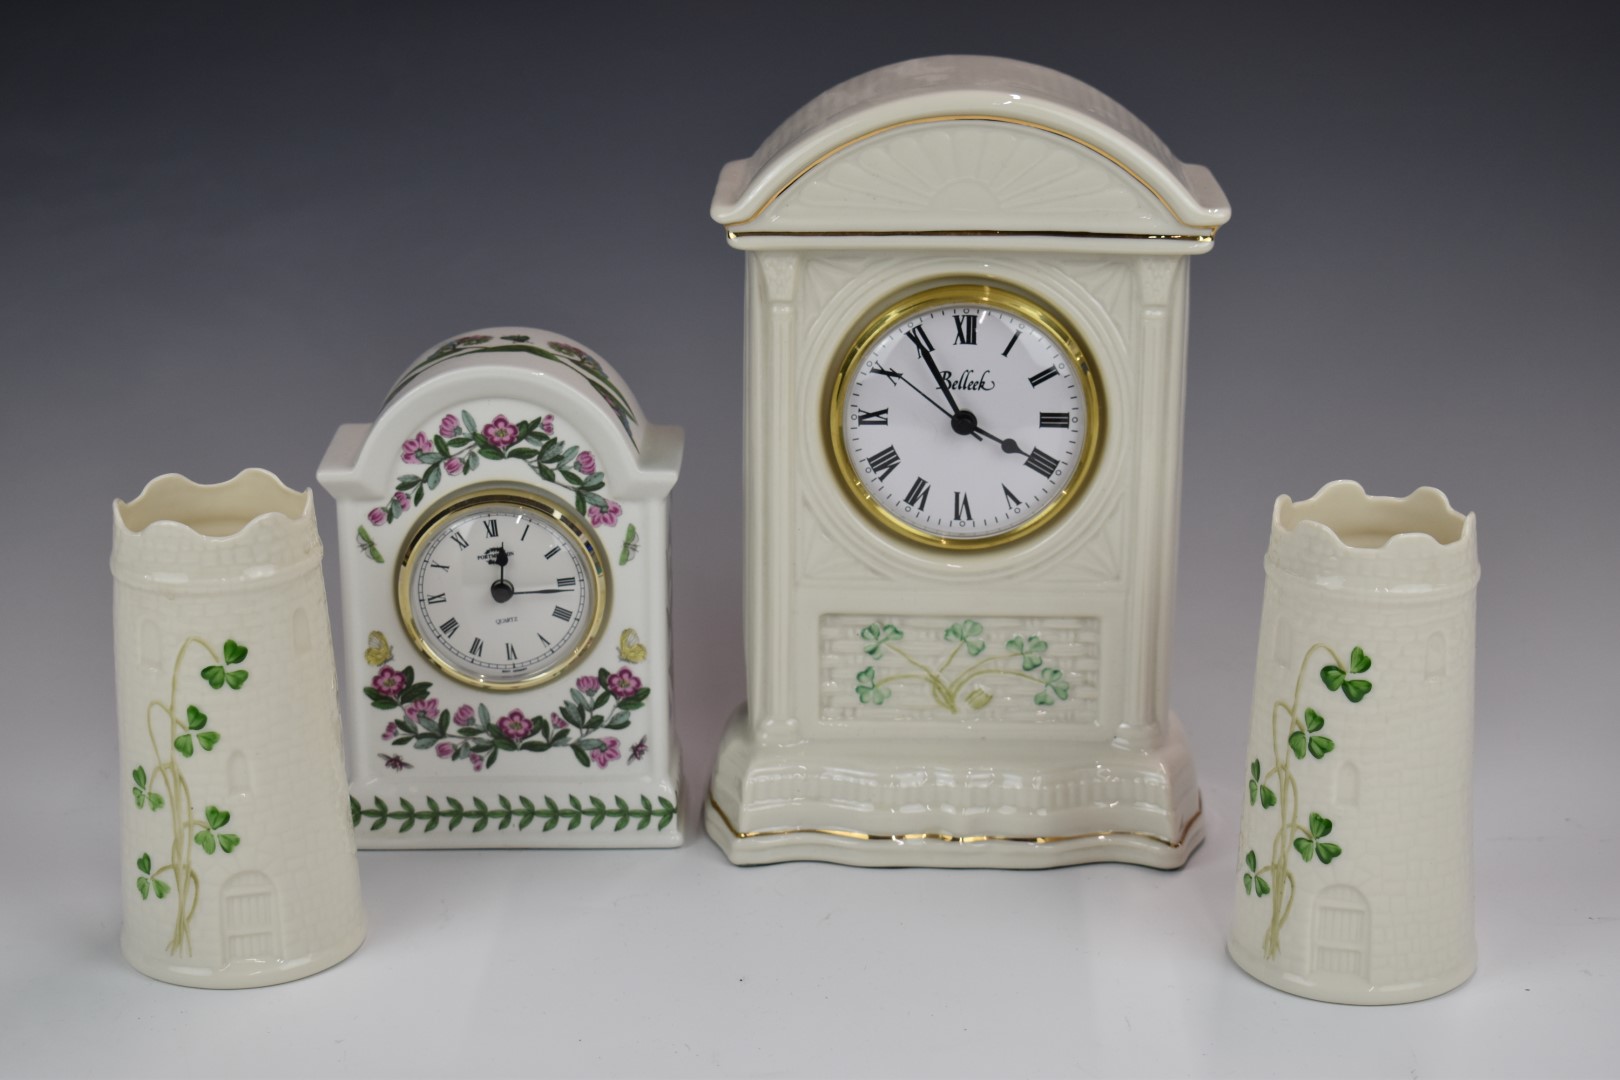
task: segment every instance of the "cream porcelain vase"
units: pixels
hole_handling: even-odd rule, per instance
[[[365,932],[354,840],[349,820],[334,667],[312,495],[291,491],[269,472],[248,469],[222,485],[200,485],[175,474],[156,478],[134,501],[114,503],[113,577],[122,826],[119,886],[123,899],[122,950],[135,969],[162,981],[207,988],[243,988],[291,981],[334,965],[358,949]]]
[[[1274,506],[1254,692],[1235,902],[1227,951],[1246,972],[1276,988],[1320,1000],[1361,1005],[1409,1002],[1445,993],[1471,976],[1476,962],[1472,901],[1471,798],[1477,562],[1475,518],[1455,512],[1441,491],[1423,487],[1404,498],[1370,497],[1354,482],[1337,481],[1300,504],[1281,496]]]

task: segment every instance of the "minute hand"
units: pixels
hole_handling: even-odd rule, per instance
[[[898,379],[912,389],[931,405],[949,418],[953,418],[957,415],[929,395],[921,388],[911,381],[901,372],[874,365],[873,372],[878,375],[888,378],[892,381]],[[976,432],[974,438],[979,438]]]
[[[523,590],[515,590],[513,595],[548,594],[567,593],[574,593],[576,590],[572,588],[545,588],[547,589]]]

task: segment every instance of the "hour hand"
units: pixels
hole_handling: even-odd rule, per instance
[[[973,433],[996,442],[1005,453],[1027,456],[1027,452],[1021,449],[1016,440],[1012,439],[1000,439],[980,427],[975,427]]]

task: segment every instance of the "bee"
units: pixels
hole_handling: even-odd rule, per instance
[[[639,541],[636,528],[632,523],[627,525],[627,530],[618,560],[618,564],[622,566],[634,558],[639,551]]]
[[[401,755],[379,754],[385,765],[392,770],[401,772],[414,767],[411,763],[405,761]]]
[[[386,560],[363,524],[357,531],[357,546],[366,556],[375,562],[381,564]]]
[[[627,628],[621,634],[618,647],[618,655],[621,661],[628,663],[638,663],[647,659],[647,650],[645,645],[641,643],[635,630]]]

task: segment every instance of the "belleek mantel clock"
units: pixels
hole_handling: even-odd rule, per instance
[[[747,257],[747,703],[732,716],[723,737],[706,816],[707,832],[738,864],[805,858],[869,865],[1048,866],[1104,859],[1175,868],[1201,840],[1200,798],[1184,735],[1167,702],[1178,508],[1189,256],[1207,251],[1230,210],[1209,171],[1179,162],[1139,120],[1087,85],[1049,69],[1003,59],[939,56],[888,66],[833,88],[790,117],[753,155],[722,170],[711,213]]]
[[[669,623],[668,500],[684,448],[681,429],[650,424],[616,371],[579,342],[545,330],[509,326],[460,335],[423,354],[394,385],[376,422],[341,426],[318,471],[319,482],[336,498],[339,529],[353,541],[340,549],[352,818],[362,847],[678,846],[679,765],[670,708],[672,666]]]

